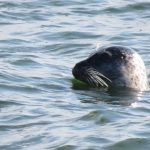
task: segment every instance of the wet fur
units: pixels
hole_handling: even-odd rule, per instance
[[[86,59],[76,64],[72,71],[72,72],[76,79],[80,80],[92,86],[97,87],[105,87],[109,88],[114,87],[125,87],[134,89],[141,90],[141,91],[149,89],[149,86],[144,63],[138,53],[133,50],[133,49],[121,46],[114,46],[110,47],[105,47],[99,48],[96,52]]]

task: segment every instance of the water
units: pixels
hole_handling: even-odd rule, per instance
[[[4,0],[0,2],[0,150],[39,150],[43,149],[62,150],[123,150],[133,150],[150,149],[150,119],[149,115],[150,111],[150,92],[136,93],[127,93],[123,91],[108,91],[89,88],[74,82],[71,72],[73,65],[85,58],[94,51],[97,43],[102,46],[110,44],[117,44],[136,48],[146,64],[148,76],[150,73],[150,63],[149,59],[150,53],[149,35],[150,14],[149,12],[150,4],[149,0],[123,0],[70,0],[66,1],[56,0],[28,0],[24,1],[18,0]]]

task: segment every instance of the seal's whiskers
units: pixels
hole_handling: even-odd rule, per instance
[[[88,83],[89,83],[94,86],[95,86],[95,84],[89,75],[87,78]]]
[[[111,80],[102,74],[98,72],[93,68],[88,68],[87,70],[88,80],[89,84],[94,85],[98,87],[100,86],[104,87],[108,87],[108,84],[103,80],[106,79],[107,81],[111,82]],[[103,77],[104,79],[102,79]]]
[[[104,82],[103,84],[104,81],[99,77],[97,75],[91,74],[91,78],[92,77],[95,82],[96,80],[97,86],[98,88],[99,84],[102,86],[104,86]]]

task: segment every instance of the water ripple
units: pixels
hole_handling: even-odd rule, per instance
[[[143,138],[130,138],[123,140],[119,142],[118,142],[115,144],[107,148],[107,149],[112,150],[118,150],[122,149],[123,150],[127,149],[140,150],[144,148],[144,149],[148,149],[150,146],[150,144],[149,139]]]
[[[140,93],[121,90],[106,90],[94,89],[73,79],[71,71],[73,66],[78,62],[86,58],[95,51],[97,43],[101,46],[114,44],[127,46],[135,48],[142,57],[147,67],[147,72],[150,78],[149,65],[150,67],[149,54],[149,8],[150,4],[148,0],[143,1],[139,0],[130,1],[114,0],[94,0],[90,1],[82,0],[71,0],[67,1],[55,0],[47,0],[43,1],[37,0],[6,0],[0,2],[0,73],[0,149],[3,150],[17,149],[21,150],[26,149],[41,149],[70,150],[75,149],[98,150],[102,149],[106,150],[129,149],[149,149],[150,145],[149,140],[150,134],[149,130],[150,124],[149,117],[150,109],[150,96],[149,91]]]
[[[128,13],[133,12],[131,13],[135,12],[138,13],[138,12],[143,10],[146,11],[149,9],[150,3],[148,2],[143,2],[139,3],[130,4],[120,7],[109,7],[104,9],[104,11],[111,13]]]

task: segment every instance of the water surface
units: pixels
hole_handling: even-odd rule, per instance
[[[36,150],[41,149],[64,150],[101,150],[133,150],[150,149],[150,119],[149,115],[150,111],[150,95],[149,91],[141,93],[134,92],[128,93],[122,91],[118,92],[109,91],[88,88],[79,84],[74,84],[73,77],[71,71],[74,64],[81,60],[86,58],[90,53],[94,52],[97,44],[102,45],[121,45],[136,48],[143,59],[146,65],[148,76],[150,73],[150,63],[149,59],[150,53],[149,35],[150,14],[149,12],[150,4],[149,0],[123,0],[71,0],[67,1],[55,0],[28,0],[24,1],[20,0],[4,0],[0,2],[0,140],[0,150]]]

